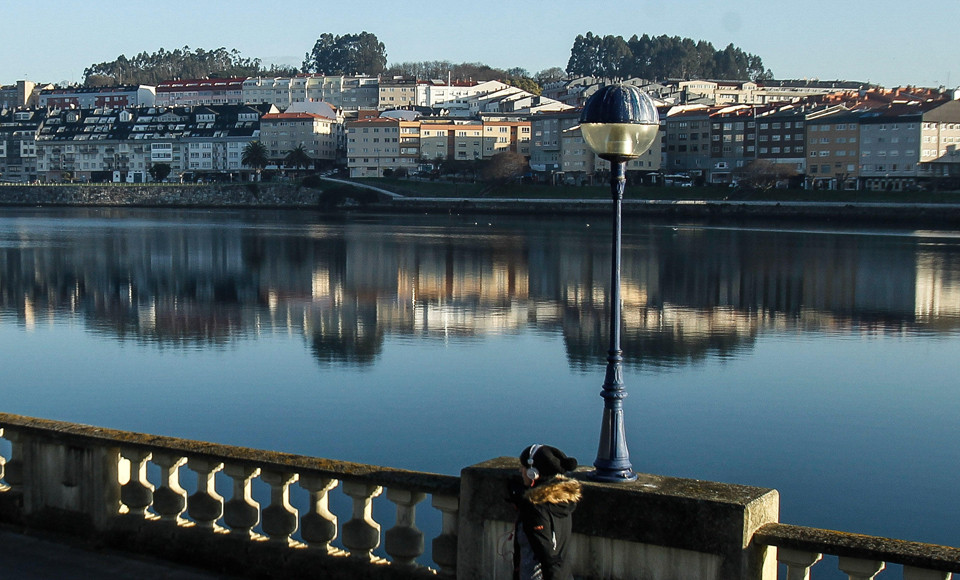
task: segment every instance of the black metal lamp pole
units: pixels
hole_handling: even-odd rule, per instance
[[[610,300],[610,339],[605,378],[601,393],[604,403],[604,407],[598,453],[591,478],[606,482],[624,482],[638,479],[629,458],[624,427],[623,400],[626,396],[622,378],[621,321],[621,257],[622,201],[625,188],[626,163],[647,151],[655,139],[659,128],[658,115],[649,97],[640,90],[628,85],[613,85],[604,87],[588,99],[581,116],[581,132],[591,149],[611,164],[611,192],[613,204],[613,225]]]
[[[611,159],[611,176],[610,181],[613,206],[613,227],[610,296],[610,337],[605,378],[601,394],[604,401],[604,408],[598,454],[594,464],[596,470],[593,475],[594,479],[613,482],[635,480],[637,476],[632,469],[624,431],[623,400],[627,395],[623,384],[622,365],[623,357],[620,343],[621,327],[621,258],[622,202],[625,186],[626,160]]]

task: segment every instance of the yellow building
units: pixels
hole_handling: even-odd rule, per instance
[[[353,121],[346,123],[347,145],[347,163],[351,177],[383,176],[385,171],[405,170],[409,173],[415,171],[420,160],[432,161],[438,159],[467,161],[487,159],[501,152],[512,151],[526,156],[530,155],[530,123],[525,121],[474,121],[454,122],[447,119],[422,119],[410,121],[382,117]]]

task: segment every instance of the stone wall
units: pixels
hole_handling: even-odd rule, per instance
[[[239,207],[288,208],[316,207],[320,202],[323,191],[289,184],[259,183],[236,184],[160,185],[149,184],[131,185],[100,184],[8,186],[0,187],[0,205],[21,206],[122,206],[145,207],[214,207],[235,208]]]
[[[702,580],[768,580],[777,578],[775,551],[751,541],[754,531],[765,524],[778,521],[780,496],[776,490],[639,473],[638,481],[613,484],[596,483],[583,479],[583,499],[573,515],[573,535],[569,554],[576,576],[583,578],[602,578],[668,580],[695,578]],[[458,579],[509,580],[512,572],[511,562],[501,556],[500,538],[512,528],[516,513],[506,498],[509,478],[516,477],[518,464],[515,458],[498,458],[464,469],[461,473],[458,572]],[[584,477],[589,469],[581,468],[577,473]]]
[[[0,185],[0,206],[87,206],[249,208],[317,208],[419,213],[483,213],[610,216],[612,201],[601,199],[567,200],[532,199],[391,197],[388,192],[364,184],[335,180],[326,180],[327,189],[313,189],[290,183],[176,184],[148,184]],[[960,205],[947,203],[880,203],[648,200],[623,200],[623,215],[666,219],[809,220],[820,222],[878,222],[957,227],[960,223]]]

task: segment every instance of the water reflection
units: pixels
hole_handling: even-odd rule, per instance
[[[190,348],[217,347],[264,332],[301,334],[320,364],[370,365],[381,353],[386,335],[411,336],[427,340],[467,340],[528,329],[562,333],[572,367],[594,367],[606,347],[610,241],[602,225],[590,227],[582,220],[498,220],[498,227],[451,218],[326,222],[288,214],[158,214],[132,211],[58,212],[9,212],[0,219],[0,317],[15,317],[25,328],[76,317],[93,331],[119,339]],[[674,366],[752,348],[760,332],[879,334],[912,332],[953,333],[960,327],[960,239],[935,232],[821,232],[632,224],[625,227],[623,258],[623,343],[628,365]]]

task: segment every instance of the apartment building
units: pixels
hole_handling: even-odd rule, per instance
[[[667,175],[685,174],[694,179],[705,179],[710,165],[711,130],[712,123],[711,118],[714,109],[704,106],[692,106],[690,107],[676,107],[668,110],[661,118],[661,146],[664,161],[663,170]]]
[[[860,170],[860,130],[861,112],[851,111],[841,106],[823,110],[810,115],[806,122],[807,161],[806,166],[806,187],[814,189],[847,190],[857,189],[859,184]]]
[[[597,157],[586,143],[579,129],[579,121],[580,111],[570,110],[566,111],[541,113],[531,117],[530,167],[541,180],[553,183],[579,184],[590,181],[598,170],[609,170],[609,163]],[[627,170],[637,172],[654,172],[660,169],[661,140],[659,136],[648,152],[639,158],[628,161]]]
[[[377,77],[310,74],[304,74],[293,77],[278,77],[274,78],[256,77],[248,78],[242,82],[242,103],[271,103],[283,111],[295,103],[325,102],[337,109],[353,110],[368,109],[377,109],[379,102],[379,83]]]
[[[736,174],[746,163],[756,158],[757,145],[756,108],[744,105],[721,107],[708,107],[697,105],[670,108],[662,121],[663,133],[664,172],[671,175],[682,174],[689,176],[692,180],[718,184],[734,182]]]
[[[234,77],[232,78],[193,79],[164,81],[156,86],[156,106],[162,106],[233,105],[243,104],[243,86],[244,78]]]
[[[736,179],[736,173],[750,161],[756,158],[756,142],[757,138],[756,123],[757,108],[749,106],[732,106],[720,109],[711,115],[711,131],[710,162],[706,177],[706,183],[719,184],[733,183]]]
[[[960,176],[960,101],[953,100],[924,112],[921,120],[920,147],[921,152],[917,169],[918,178],[928,181],[948,178],[956,181]]]
[[[806,170],[806,161],[805,124],[808,111],[806,107],[791,105],[773,106],[758,110],[756,122],[757,132],[757,141],[755,145],[747,144],[745,151],[746,156],[785,166],[798,175],[803,175]]]
[[[153,106],[156,101],[156,88],[148,85],[124,85],[108,87],[85,87],[51,88],[42,89],[39,93],[37,106],[45,108],[100,108],[104,107],[113,108]]]
[[[956,101],[894,102],[885,107],[864,112],[860,117],[860,178],[862,187],[869,190],[900,191],[913,189],[934,179],[960,176],[960,102]]]
[[[36,139],[46,115],[45,111],[38,109],[11,109],[9,110],[0,110],[0,181],[9,182],[32,182],[38,180],[37,167]]]
[[[330,166],[337,160],[340,128],[342,126],[335,117],[309,112],[288,112],[281,113],[267,113],[260,118],[260,141],[268,148],[268,154],[271,159],[280,160],[296,148],[302,146],[309,157],[314,160],[314,164]]]
[[[351,177],[382,177],[385,170],[394,171],[402,167],[409,172],[416,167],[416,155],[400,155],[400,127],[402,120],[391,118],[367,118],[346,122],[347,150],[347,166]]]
[[[530,123],[525,121],[482,120],[464,121],[445,119],[428,119],[406,120],[385,117],[360,119],[346,122],[347,148],[347,163],[351,177],[383,176],[385,170],[393,171],[400,169],[413,172],[421,160],[446,160],[469,161],[486,159],[505,151],[513,151],[526,156],[530,153]]]
[[[530,167],[536,173],[545,176],[553,176],[562,171],[563,163],[563,150],[561,140],[563,133],[579,126],[579,111],[564,111],[566,112],[544,113],[538,114],[531,117]]]
[[[39,181],[54,182],[66,180],[140,182],[149,181],[149,168],[157,162],[171,165],[171,178],[190,178],[226,175],[239,179],[241,172],[248,170],[241,162],[243,147],[260,136],[260,116],[278,111],[271,105],[213,105],[205,107],[147,107],[132,109],[67,109],[50,113],[41,126],[36,142],[37,172]]]
[[[381,78],[378,87],[378,109],[382,110],[386,110],[404,107],[413,107],[417,105],[417,92],[418,82],[414,79],[409,79],[401,77],[395,77],[391,78]]]
[[[667,81],[667,85],[676,87],[682,94],[680,102],[688,103],[704,98],[716,105],[748,104],[755,105],[783,104],[800,101],[806,98],[831,94],[840,94],[855,95],[860,91],[868,89],[870,85],[858,82],[831,81],[790,80],[754,82],[750,81],[707,80],[692,80],[688,81]]]
[[[43,90],[56,88],[52,84],[40,85],[28,80],[22,80],[10,85],[4,85],[0,86],[0,110],[27,107],[36,107],[39,101],[39,93]]]

